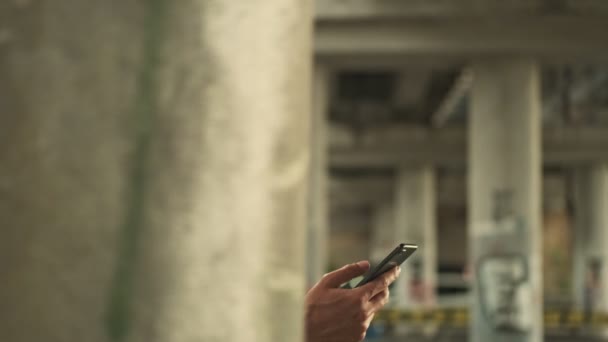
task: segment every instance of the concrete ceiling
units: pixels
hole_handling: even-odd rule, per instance
[[[408,164],[432,163],[438,166],[438,206],[462,212],[466,187],[465,181],[467,105],[472,75],[466,70],[471,59],[485,56],[522,55],[533,56],[543,63],[541,75],[542,87],[545,163],[560,166],[585,163],[608,157],[608,46],[605,42],[608,29],[608,1],[602,0],[373,0],[317,0],[315,52],[316,60],[332,71],[330,89],[329,118],[331,127],[329,139],[331,226],[336,231],[353,231],[363,235],[371,224],[370,218],[377,204],[392,200],[395,169]]]
[[[343,70],[335,74],[333,78],[330,103],[330,121],[358,129],[373,126],[395,123],[405,123],[424,126],[432,125],[465,124],[470,82],[463,82],[462,77],[466,72],[466,67],[455,67],[448,69],[420,68],[413,64],[409,69],[363,70]],[[543,118],[546,125],[575,124],[606,124],[608,120],[605,116],[608,108],[608,62],[605,67],[572,65],[544,67],[542,71]],[[475,77],[471,76],[466,81]]]

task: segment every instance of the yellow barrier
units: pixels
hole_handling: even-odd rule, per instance
[[[458,309],[443,309],[420,311],[408,311],[389,309],[379,312],[376,318],[378,322],[383,322],[388,324],[409,323],[416,325],[427,324],[464,328],[468,326],[470,318],[469,311],[463,308]],[[544,323],[546,328],[595,328],[608,326],[608,313],[588,313],[576,310],[559,310],[547,309],[544,314]]]

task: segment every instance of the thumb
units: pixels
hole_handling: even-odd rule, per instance
[[[323,287],[330,288],[337,288],[344,283],[345,283],[356,277],[360,276],[367,272],[370,266],[369,262],[365,261],[359,261],[359,262],[347,265],[339,269],[327,274],[321,279],[320,283]]]

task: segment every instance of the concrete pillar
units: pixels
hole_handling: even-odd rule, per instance
[[[307,282],[309,287],[316,283],[328,269],[328,255],[327,246],[329,238],[328,217],[328,155],[327,134],[329,102],[329,72],[325,67],[318,65],[314,68],[313,93],[313,108],[311,138],[312,157],[310,175],[309,218],[310,222],[308,231],[307,276]]]
[[[383,202],[376,207],[372,214],[371,221],[372,231],[370,239],[370,262],[377,263],[381,261],[396,245],[395,241],[394,218],[394,213],[393,204],[389,202]]]
[[[574,301],[577,309],[589,314],[594,313],[608,313],[608,252],[606,248],[608,241],[608,165],[600,164],[589,167],[578,168],[574,173],[573,181],[575,192],[575,214],[576,224],[574,240],[573,280],[574,288]],[[603,337],[608,337],[608,332],[605,328],[598,331]]]
[[[400,242],[419,244],[419,250],[404,265],[400,285],[408,289],[408,298],[402,304],[409,307],[414,306],[429,306],[434,304],[436,299],[435,290],[437,279],[437,266],[436,205],[436,182],[434,169],[429,166],[413,169],[403,168],[398,172],[395,199],[395,228]]]
[[[475,80],[472,92],[472,110],[469,120],[469,216],[470,220],[469,235],[471,249],[470,260],[475,274],[472,296],[471,340],[475,342],[495,341],[514,341],[541,342],[543,333],[543,310],[541,252],[541,150],[540,83],[537,63],[530,60],[488,60],[474,63],[473,68]]]
[[[396,306],[411,309],[416,306],[428,306],[435,303],[435,286],[437,279],[437,249],[436,226],[436,199],[435,176],[432,167],[425,167],[417,169],[403,169],[398,173],[394,204],[384,204],[378,208],[375,217],[372,260],[378,262],[400,242],[420,244],[420,250],[402,266],[403,272],[392,288],[392,304]]]
[[[545,173],[543,177],[543,194],[542,198],[543,208],[543,230],[542,234],[543,272],[543,295],[545,305],[554,307],[559,306],[570,306],[571,304],[573,257],[573,243],[574,239],[571,215],[567,207],[568,198],[565,173]]]
[[[0,100],[5,115],[0,116],[0,319],[2,341],[94,341],[301,341],[305,267],[306,196],[309,165],[310,61],[311,11],[308,1],[272,0],[261,2],[151,0],[134,2],[114,1],[86,2],[57,0],[52,5],[25,1],[0,3],[0,29],[4,38],[0,44]]]
[[[572,281],[573,299],[574,307],[580,310],[585,309],[588,305],[588,300],[586,300],[586,288],[588,281],[587,277],[590,257],[588,247],[591,243],[591,231],[592,199],[591,192],[592,194],[591,174],[589,168],[583,167],[575,169],[570,179],[574,202],[573,254],[573,270]]]
[[[589,243],[587,247],[588,253],[585,268],[586,289],[589,293],[590,309],[596,312],[608,312],[608,206],[608,165],[603,164],[592,167],[590,177],[591,188],[590,217],[590,222]]]
[[[388,202],[383,202],[376,207],[372,215],[372,228],[370,248],[370,262],[374,265],[378,264],[398,244],[400,240],[395,228],[395,218],[394,203]],[[392,285],[390,294],[391,300],[391,305],[401,305],[409,300],[406,286],[402,286],[402,284],[407,284],[407,282],[400,284],[398,280]]]

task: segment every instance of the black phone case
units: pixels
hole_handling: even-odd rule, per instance
[[[371,269],[364,277],[355,287],[356,288],[364,285],[372,281],[385,272],[396,266],[400,265],[407,259],[417,250],[418,246],[411,244],[405,244],[403,243],[398,246],[383,260],[376,266]]]

